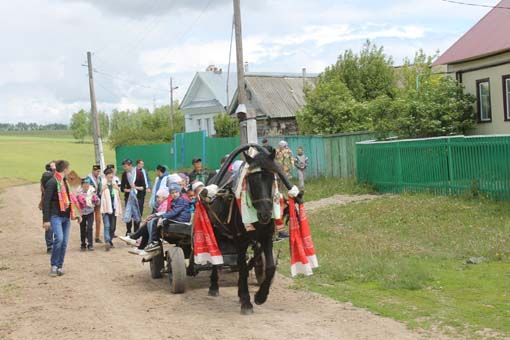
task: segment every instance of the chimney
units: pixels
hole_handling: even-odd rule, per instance
[[[307,73],[306,68],[302,68],[302,74],[303,84],[303,88],[305,88],[306,82],[306,75]]]
[[[244,64],[244,69],[245,73],[248,73],[249,71],[249,63],[246,61]]]

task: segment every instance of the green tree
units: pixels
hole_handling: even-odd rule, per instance
[[[107,114],[103,112],[99,112],[98,114],[99,118],[99,123],[101,135],[103,139],[109,138],[108,137],[110,133],[110,122],[108,114]]]
[[[474,96],[465,93],[462,85],[450,77],[441,75],[439,76],[432,76],[428,79],[421,82],[420,87],[416,90],[409,90],[401,100],[404,104],[398,109],[399,115],[396,121],[396,131],[403,137],[428,137],[449,135],[456,134],[464,134],[473,128],[475,122],[474,105],[475,100]]]
[[[115,147],[123,145],[127,145],[150,144],[171,142],[175,133],[184,131],[184,115],[178,108],[174,108],[174,115],[172,121],[173,126],[170,125],[170,105],[157,107],[152,114],[148,109],[140,108],[134,111],[123,111],[113,110],[111,117],[111,132],[109,140],[111,146]]]
[[[343,132],[351,132],[365,130],[370,126],[370,120],[364,105],[356,101],[347,87],[343,82],[331,82],[319,82],[315,90],[307,94],[307,102],[304,108],[297,115],[298,124],[301,133],[308,134],[333,134]]]
[[[352,50],[348,50],[338,57],[337,63],[327,68],[321,76],[321,81],[331,82],[343,82],[357,101],[362,102],[374,99],[382,95],[386,95],[393,98],[395,94],[395,77],[392,58],[385,55],[383,47],[378,47],[367,40],[359,54],[354,53]]]
[[[80,110],[72,115],[70,126],[71,131],[72,129],[73,137],[83,143],[87,135],[88,135],[90,123],[89,114],[83,110]]]
[[[216,137],[231,137],[239,135],[239,122],[237,118],[232,117],[225,113],[221,113],[214,117],[214,126],[216,133]]]
[[[351,50],[345,51],[334,65],[326,68],[319,78],[317,85],[314,89],[306,92],[306,105],[297,115],[298,125],[301,133],[318,134],[324,134],[344,132],[364,131],[373,129],[371,112],[367,109],[370,101],[382,96],[393,99],[396,94],[395,77],[392,58],[386,56],[382,47],[378,47],[369,41],[367,41],[358,55]]]

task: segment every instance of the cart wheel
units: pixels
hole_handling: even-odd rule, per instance
[[[266,264],[265,257],[264,253],[262,253],[259,259],[255,262],[254,269],[257,285],[261,285],[265,279],[265,270]]]
[[[150,265],[151,277],[154,279],[158,279],[163,277],[162,271],[164,267],[164,258],[161,252],[159,254],[150,260]]]
[[[168,250],[167,259],[168,264],[169,280],[170,287],[173,294],[181,294],[185,292],[186,274],[186,268],[184,254],[182,248],[178,247],[173,247]]]

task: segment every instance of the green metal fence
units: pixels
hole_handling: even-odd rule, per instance
[[[128,158],[135,162],[138,159],[144,159],[146,169],[153,170],[159,164],[166,165],[173,169],[174,166],[172,152],[173,144],[152,144],[150,145],[145,145],[123,146],[115,148],[116,154],[116,161],[118,169],[121,169],[121,165],[123,160]]]
[[[280,136],[266,137],[272,146],[276,147],[279,141],[284,140],[288,142],[291,149],[295,154],[298,147],[303,146],[306,155],[309,157],[309,165],[307,172],[307,177],[328,177],[351,178],[355,177],[356,173],[356,143],[362,141],[370,140],[374,138],[374,133],[360,132],[358,133],[351,133],[323,136]]]
[[[410,192],[426,191],[441,194],[461,194],[468,191],[481,192],[498,199],[510,199],[510,136],[481,136],[471,137],[458,136],[451,137],[383,142],[359,142],[356,147],[357,159],[357,177],[359,181],[372,184],[381,192]]]
[[[191,133],[180,133],[175,135],[173,143],[116,147],[116,156],[118,167],[124,158],[143,159],[147,169],[153,169],[159,164],[168,165],[172,170],[190,168],[192,159],[198,157],[202,158],[203,162],[208,169],[215,169],[219,167],[221,158],[237,147],[240,143],[239,137],[221,138],[215,138],[207,137],[205,132],[195,132]],[[267,137],[271,145],[276,147],[279,141],[284,140],[288,142],[291,149],[295,154],[298,147],[302,145],[309,159],[309,165],[307,172],[307,178],[322,177],[329,177],[350,178],[356,176],[356,142],[373,139],[374,135],[370,133],[349,133],[329,136],[277,136]]]
[[[193,158],[201,158],[206,168],[215,169],[219,167],[221,158],[230,152],[240,144],[239,137],[221,138],[215,138],[207,137],[205,131],[200,132],[184,133],[176,134],[172,143],[162,144],[152,144],[144,145],[124,146],[116,148],[116,162],[119,167],[124,159],[129,158],[133,160],[140,159],[144,160],[146,168],[152,170],[159,164],[167,165],[171,169],[175,170],[189,168]]]

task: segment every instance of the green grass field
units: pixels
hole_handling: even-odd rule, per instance
[[[71,168],[75,170],[80,176],[84,176],[88,174],[94,161],[94,147],[92,143],[77,143],[71,136],[64,134],[51,134],[51,131],[47,137],[28,135],[0,135],[0,162],[2,166],[0,169],[0,186],[4,187],[14,184],[19,184],[25,182],[38,182],[47,162],[53,159],[67,159],[71,164]],[[105,143],[105,162],[114,162],[115,158],[114,152]]]
[[[475,338],[494,336],[510,336],[510,203],[423,195],[405,195],[380,198],[374,201],[324,209],[309,215],[320,266],[312,277],[300,278],[295,281],[295,287],[322,293],[340,301],[348,301],[382,315],[406,322],[410,326],[428,329],[438,327],[444,331]],[[279,269],[289,275],[288,245],[278,245],[283,254]],[[483,257],[481,264],[467,264],[466,259]],[[483,329],[496,330],[495,334]]]

